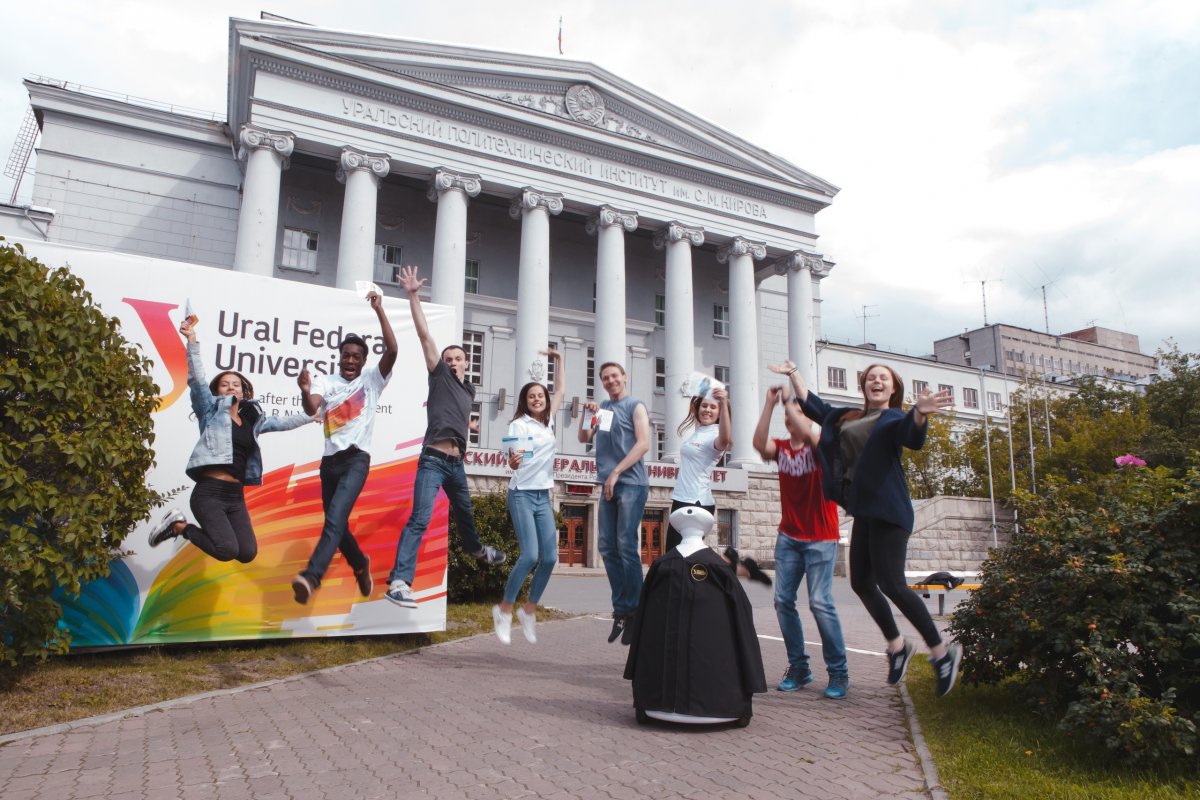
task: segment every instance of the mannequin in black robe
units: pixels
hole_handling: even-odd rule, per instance
[[[685,530],[685,543],[655,561],[645,578],[624,675],[631,683],[639,721],[644,721],[648,710],[703,718],[736,719],[740,725],[748,724],[751,714],[751,695],[767,691],[760,650],[754,627],[750,603],[732,567],[709,548],[702,546],[685,556],[681,551],[688,551]],[[711,527],[711,515],[695,507],[676,511],[698,512],[709,519],[703,531]]]

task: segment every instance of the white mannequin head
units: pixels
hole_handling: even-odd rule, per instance
[[[677,549],[684,555],[689,555],[703,546],[703,536],[714,526],[714,517],[706,510],[696,506],[686,506],[678,509],[670,514],[669,521],[670,525],[681,534],[682,540]]]

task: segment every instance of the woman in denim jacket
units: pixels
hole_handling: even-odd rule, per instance
[[[178,329],[187,340],[188,380],[192,407],[199,425],[200,437],[189,459],[186,473],[197,482],[190,499],[190,506],[198,524],[189,524],[179,509],[171,509],[150,533],[149,543],[152,548],[171,538],[181,536],[217,560],[250,563],[257,554],[257,543],[244,497],[244,486],[262,484],[262,458],[257,439],[260,433],[289,430],[311,422],[313,418],[300,414],[277,416],[266,415],[254,399],[252,384],[237,371],[223,371],[206,384],[198,342],[191,322],[185,320]]]

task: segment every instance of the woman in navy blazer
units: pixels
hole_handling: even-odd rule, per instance
[[[887,601],[891,600],[924,637],[938,677],[938,694],[948,694],[956,679],[961,652],[957,644],[945,644],[923,601],[909,588],[904,573],[908,541],[915,517],[901,461],[901,448],[920,449],[926,440],[928,417],[953,405],[951,392],[924,393],[907,413],[903,408],[904,385],[899,375],[887,365],[875,364],[862,373],[859,386],[864,398],[863,409],[835,408],[807,389],[791,361],[770,366],[771,370],[789,376],[797,400],[807,416],[821,423],[821,433],[817,451],[821,462],[824,494],[854,517],[850,547],[850,584],[886,638],[889,664],[888,683],[900,682],[916,648],[901,635]]]

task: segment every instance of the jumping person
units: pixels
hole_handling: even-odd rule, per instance
[[[924,392],[907,413],[903,409],[904,383],[892,368],[876,363],[861,374],[859,386],[864,398],[863,409],[834,409],[806,387],[791,361],[770,365],[772,371],[789,376],[796,397],[806,415],[822,426],[818,449],[822,468],[824,493],[854,517],[850,548],[850,584],[886,638],[889,668],[888,682],[894,684],[901,680],[916,648],[900,634],[887,601],[891,600],[917,629],[928,646],[937,679],[937,692],[942,697],[954,687],[961,658],[961,648],[955,643],[945,644],[924,603],[908,586],[904,573],[908,539],[913,528],[914,512],[900,459],[902,447],[921,449],[926,439],[928,417],[954,405],[950,391]]]
[[[206,384],[198,341],[192,322],[185,320],[178,329],[187,341],[186,349],[190,397],[201,435],[188,462],[186,473],[197,483],[190,497],[190,506],[198,524],[189,524],[179,509],[170,509],[148,536],[152,548],[171,538],[182,537],[216,560],[249,563],[257,556],[257,543],[244,497],[244,486],[261,485],[263,468],[258,439],[260,433],[290,430],[313,421],[312,417],[297,414],[280,416],[266,415],[254,398],[253,387],[246,377],[235,371],[223,371]]]
[[[598,508],[599,548],[610,585],[613,609],[613,626],[608,638],[609,643],[621,638],[624,645],[632,640],[631,623],[639,601],[643,578],[639,547],[640,526],[648,491],[648,476],[643,459],[649,448],[649,416],[644,403],[628,395],[627,376],[623,367],[614,361],[600,365],[599,378],[609,398],[599,403],[590,400],[585,406],[587,413],[581,415],[577,439],[582,443],[594,443],[597,474],[603,486]],[[600,410],[612,413],[608,431],[595,419]]]
[[[414,484],[411,513],[398,541],[394,565],[389,577],[388,600],[404,608],[418,608],[411,588],[421,541],[428,525],[439,489],[445,490],[464,551],[479,561],[489,564],[500,564],[506,560],[505,554],[479,542],[463,461],[466,446],[475,387],[464,379],[467,367],[467,353],[460,345],[451,345],[439,352],[429,331],[418,293],[426,281],[418,276],[417,266],[401,267],[401,285],[407,293],[412,317],[428,370],[427,425]]]
[[[717,387],[709,395],[692,397],[687,415],[678,426],[678,433],[681,437],[687,431],[692,431],[680,445],[678,476],[672,494],[671,513],[682,507],[699,506],[715,516],[715,501],[711,489],[712,472],[717,462],[732,447],[732,442],[728,395],[724,388]],[[681,543],[682,535],[670,524],[667,530],[665,546],[668,551]]]
[[[832,593],[832,581],[839,537],[836,506],[822,495],[820,465],[814,451],[819,441],[819,427],[803,416],[798,406],[788,401],[782,387],[771,387],[767,392],[763,409],[753,437],[753,446],[763,459],[777,463],[782,513],[775,545],[775,590],[774,605],[788,656],[788,669],[776,689],[786,692],[799,690],[813,680],[805,647],[803,628],[796,604],[800,582],[807,579],[808,605],[819,630],[828,680],[824,695],[832,699],[844,699],[849,687],[846,648]],[[787,438],[769,439],[769,428],[774,408],[782,399]]]
[[[374,588],[369,557],[362,552],[349,526],[349,517],[368,476],[370,465],[370,451],[375,413],[381,393],[388,384],[398,352],[397,343],[379,294],[369,291],[367,299],[379,322],[384,350],[377,367],[365,367],[370,350],[365,340],[356,334],[349,334],[340,342],[338,372],[331,375],[319,375],[314,381],[305,367],[298,379],[303,407],[306,413],[321,415],[326,443],[319,470],[325,523],[307,566],[291,582],[296,603],[306,604],[321,583],[335,551],[340,551],[353,571],[360,594],[368,598]]]
[[[517,611],[517,617],[527,642],[536,643],[536,609],[557,562],[557,532],[551,500],[553,485],[553,465],[556,441],[553,422],[565,395],[565,378],[562,355],[555,350],[541,351],[558,364],[554,393],[548,394],[545,386],[537,382],[527,383],[520,391],[515,413],[506,435],[512,440],[508,450],[509,465],[514,470],[508,490],[508,506],[521,552],[507,580],[502,602],[492,608],[496,636],[505,644],[510,644],[512,615],[517,595],[530,571],[534,571],[527,600]]]

